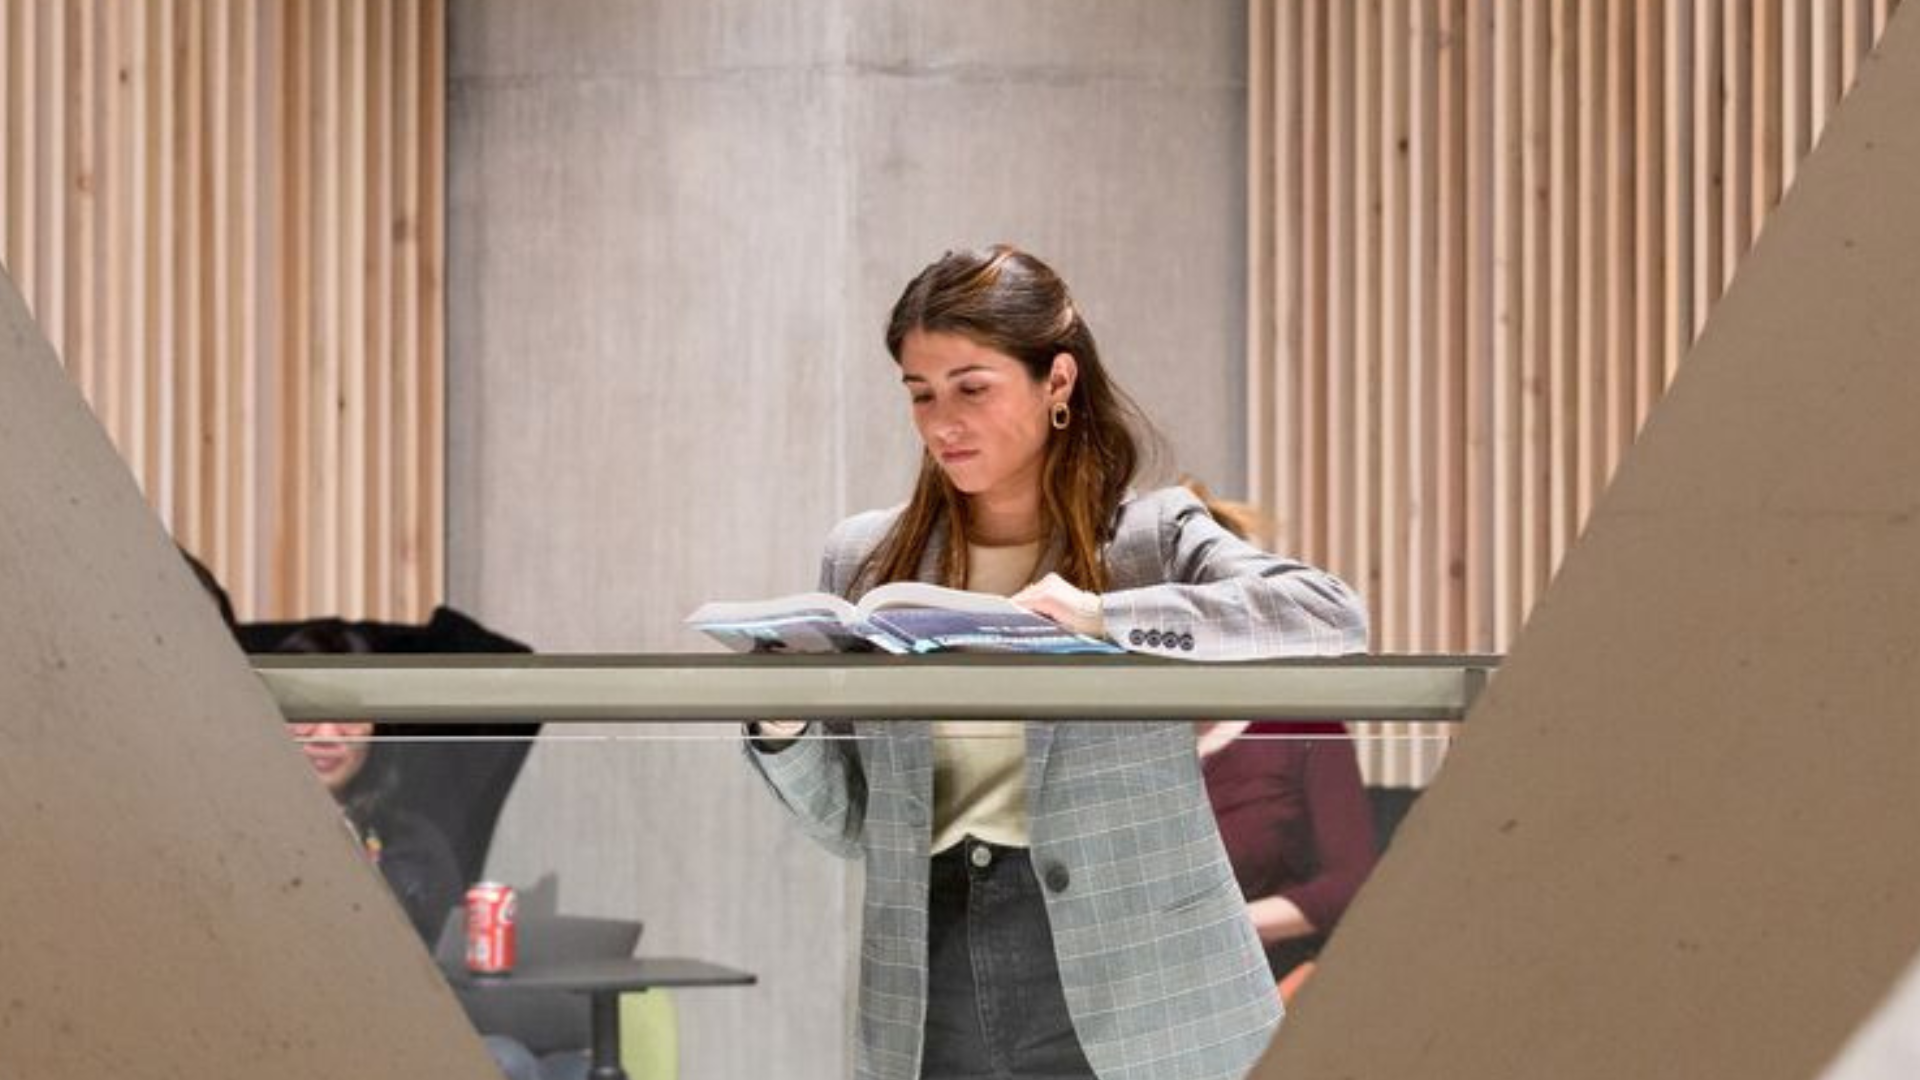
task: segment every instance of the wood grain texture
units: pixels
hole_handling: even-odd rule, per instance
[[[307,0],[0,0],[0,257],[163,521],[226,582],[243,618],[283,618],[324,613],[422,619],[442,595],[442,292],[437,285],[443,239],[445,7],[420,0],[318,4]]]
[[[1576,0],[1540,4],[1493,0],[1299,0],[1251,7],[1249,132],[1248,470],[1255,498],[1281,521],[1277,544],[1339,573],[1369,597],[1379,650],[1503,651],[1517,636],[1805,158],[1889,17],[1868,0]],[[1388,741],[1369,744],[1364,765],[1374,779],[1428,776],[1437,757]]]

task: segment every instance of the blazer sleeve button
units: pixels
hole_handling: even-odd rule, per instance
[[[1128,638],[1130,644],[1137,646],[1142,645],[1145,641],[1145,633],[1139,629],[1134,629],[1129,633]]]
[[[1146,642],[1149,647],[1159,647],[1162,643],[1162,634],[1158,629],[1150,630],[1146,633]]]
[[[1056,894],[1063,892],[1068,888],[1071,879],[1067,868],[1060,864],[1056,863],[1048,866],[1044,872],[1044,880],[1048,889]]]
[[[1179,643],[1179,647],[1184,651],[1193,651],[1195,647],[1195,639],[1189,632],[1181,635]]]

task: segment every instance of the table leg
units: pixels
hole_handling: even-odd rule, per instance
[[[591,994],[591,1019],[592,1047],[588,1080],[629,1080],[621,1065],[619,1003],[620,993],[616,991],[596,991]]]

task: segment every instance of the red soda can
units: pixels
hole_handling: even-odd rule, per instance
[[[510,886],[495,882],[481,882],[471,887],[466,895],[467,930],[466,961],[469,971],[478,974],[503,975],[512,972],[516,957],[516,895]]]

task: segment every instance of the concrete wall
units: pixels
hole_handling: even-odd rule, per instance
[[[0,589],[10,616],[0,623],[0,906],[8,923],[0,951],[0,1077],[69,1080],[106,1076],[168,1077],[263,1076],[284,1080],[470,1080],[492,1071],[488,1060],[386,886],[288,735],[274,707],[5,273],[0,273]]]
[[[827,4],[469,0],[450,6],[450,591],[453,602],[546,650],[698,650],[677,620],[700,600],[811,588],[822,534],[844,513],[902,498],[918,452],[879,330],[907,277],[949,247],[1012,239],[1049,258],[1073,285],[1112,365],[1170,436],[1177,463],[1235,492],[1242,481],[1244,6],[1240,0],[934,4],[844,0]],[[513,880],[557,869],[565,908],[643,914],[650,949],[691,953],[756,969],[761,989],[682,995],[685,1074],[694,1080],[774,1074],[799,1080],[845,1076],[851,875],[794,841],[725,740],[552,745],[538,749],[502,823],[494,869]]]

